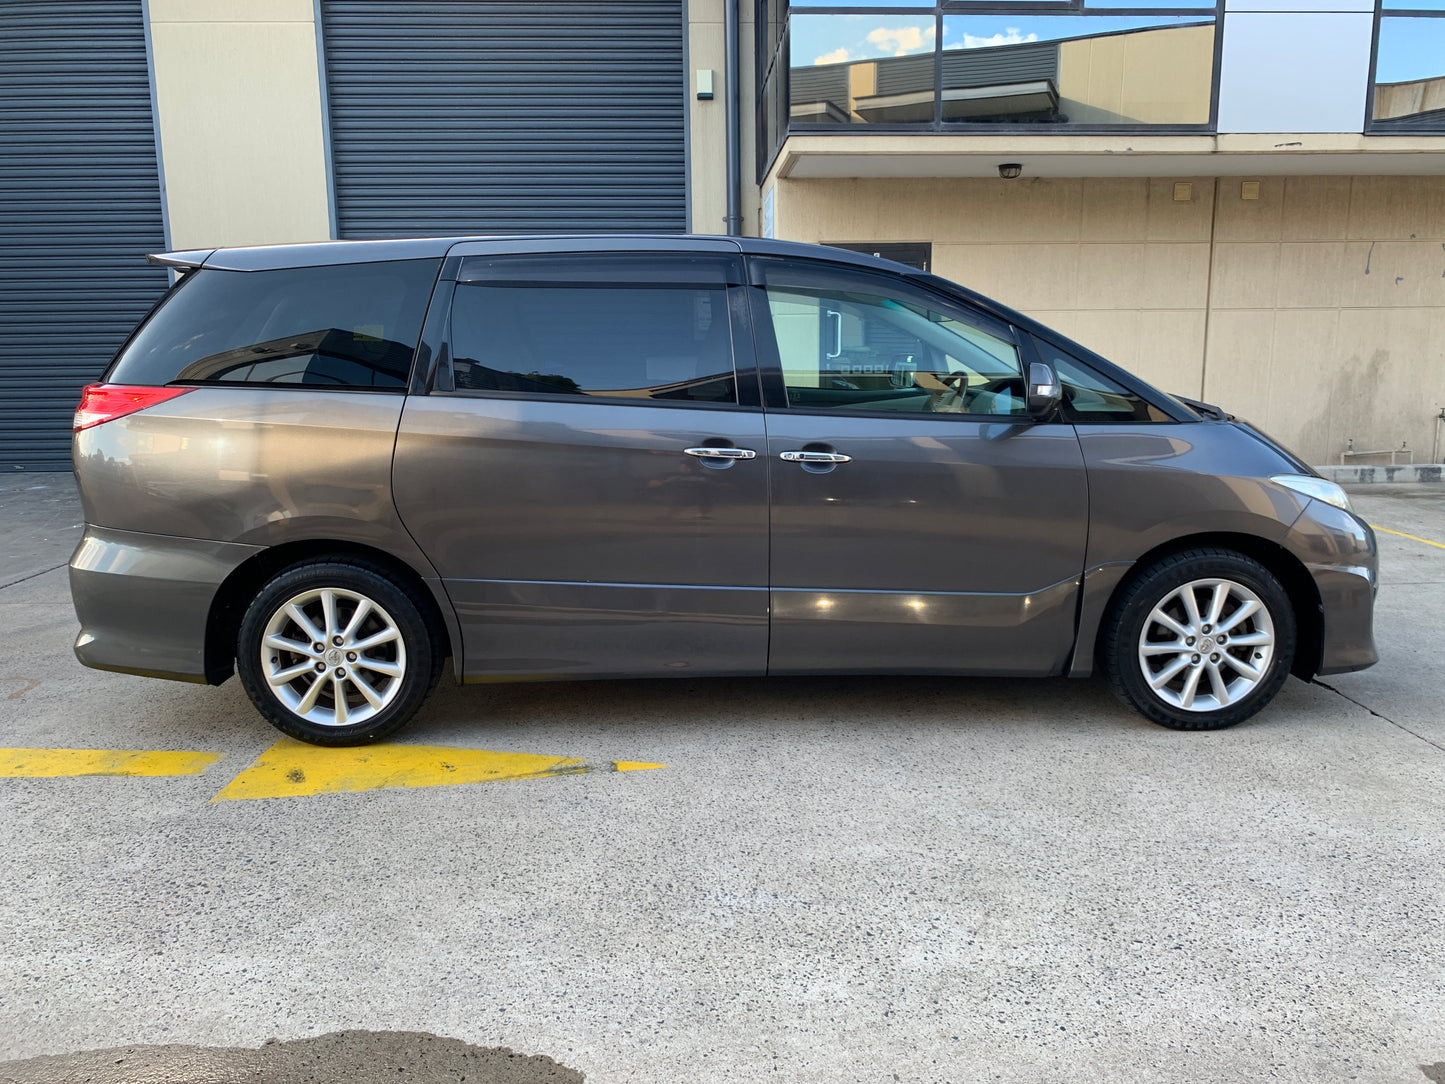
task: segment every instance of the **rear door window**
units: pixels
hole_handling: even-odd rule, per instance
[[[295,385],[349,389],[404,390],[425,311],[441,262],[437,260],[410,260],[318,266],[249,272],[202,268],[180,284],[125,347],[107,377],[110,382],[142,385],[187,384]]]
[[[739,402],[727,292],[736,264],[728,257],[656,254],[612,254],[472,258],[464,263],[453,300],[449,335],[454,389],[458,392],[727,405]]]

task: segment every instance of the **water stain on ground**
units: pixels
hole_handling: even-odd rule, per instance
[[[0,1084],[370,1084],[375,1080],[419,1084],[582,1084],[585,1076],[544,1056],[524,1056],[504,1047],[481,1047],[426,1033],[353,1030],[285,1042],[271,1041],[259,1048],[213,1047],[178,1045],[140,1045],[0,1062]]]

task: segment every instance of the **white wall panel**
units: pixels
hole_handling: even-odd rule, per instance
[[[1363,130],[1373,17],[1366,13],[1265,13],[1239,12],[1225,15],[1218,132],[1260,133],[1359,132]]]
[[[1315,12],[1374,12],[1373,0],[1226,0],[1226,12],[1310,13]]]

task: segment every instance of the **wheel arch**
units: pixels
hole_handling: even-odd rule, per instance
[[[1284,547],[1259,536],[1228,532],[1213,532],[1187,535],[1169,540],[1140,555],[1114,585],[1105,603],[1098,609],[1094,627],[1087,632],[1092,638],[1088,655],[1094,667],[1099,667],[1104,638],[1101,634],[1120,599],[1134,582],[1155,562],[1179,552],[1202,547],[1231,550],[1257,561],[1279,580],[1291,602],[1296,624],[1297,644],[1291,672],[1305,681],[1311,679],[1320,668],[1323,645],[1323,608],[1318,588],[1304,564]]]
[[[460,634],[448,600],[437,595],[440,590],[404,561],[382,550],[359,543],[334,539],[306,539],[278,544],[253,555],[233,570],[221,584],[212,600],[206,623],[204,664],[206,683],[220,685],[234,674],[235,649],[242,618],[250,601],[266,582],[282,571],[304,561],[326,557],[360,559],[394,576],[414,588],[427,609],[426,619],[439,630],[448,655],[455,661],[459,656]]]

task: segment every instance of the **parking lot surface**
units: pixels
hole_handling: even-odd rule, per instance
[[[347,1029],[417,1032],[554,1059],[594,1084],[736,1081],[1445,1081],[1445,697],[1445,486],[1376,486],[1355,492],[1356,508],[1382,531],[1377,668],[1308,685],[1291,679],[1272,708],[1234,730],[1188,735],[1154,727],[1119,705],[1100,681],[898,678],[710,680],[443,687],[398,739],[410,776],[357,763],[301,767],[233,681],[217,689],[86,671],[70,655],[75,629],[64,568],[81,523],[69,476],[8,477],[0,495],[0,720],[11,768],[0,784],[0,1060],[151,1043],[250,1048]]]

